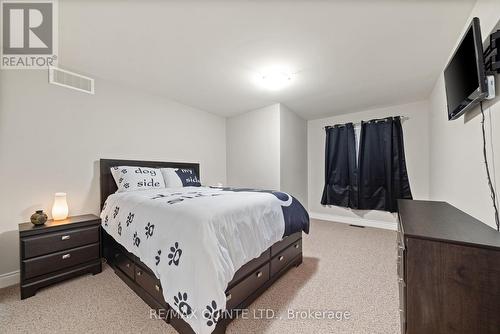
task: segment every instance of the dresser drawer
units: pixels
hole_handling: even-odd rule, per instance
[[[243,280],[235,286],[227,291],[226,292],[226,306],[227,310],[235,308],[248,297],[257,289],[267,282],[270,277],[270,271],[269,264],[265,264],[256,271]]]
[[[275,257],[271,261],[271,277],[278,273],[280,271],[287,266],[287,264],[291,261],[302,252],[302,239],[298,239],[293,243],[286,249],[280,253]]]
[[[404,334],[406,333],[406,298],[405,300],[406,292],[406,285],[404,281],[400,280],[398,285],[399,287],[399,305],[400,319],[401,333]]]
[[[22,254],[24,259],[30,258],[80,246],[99,242],[99,226],[93,226],[91,227],[78,228],[35,236],[22,238],[21,243]]]
[[[160,281],[156,277],[153,273],[138,266],[136,266],[135,275],[135,279],[138,284],[145,290],[157,301],[162,304],[166,304],[163,295]]]
[[[100,248],[98,243],[80,247],[67,250],[22,261],[22,265],[24,270],[24,278],[27,279],[52,272],[65,268],[70,267],[90,261],[99,258]]]
[[[404,240],[404,234],[402,224],[403,223],[399,220],[398,219],[397,226],[397,240],[398,246],[401,246],[404,250],[406,246]]]
[[[405,256],[406,252],[405,249],[398,246],[397,259],[397,273],[399,279],[400,277],[403,281],[404,280],[406,279],[405,274]]]

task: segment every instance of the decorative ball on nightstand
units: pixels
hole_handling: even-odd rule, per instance
[[[48,218],[47,214],[44,213],[43,210],[37,210],[31,217],[30,219],[32,224],[36,225],[36,226],[45,224]]]

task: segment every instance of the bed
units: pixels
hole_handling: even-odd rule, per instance
[[[285,203],[288,198],[280,198],[284,193],[245,189],[215,188],[200,188],[177,190],[148,191],[144,190],[137,194],[115,194],[117,187],[110,169],[117,166],[133,166],[155,168],[171,168],[192,169],[199,177],[200,173],[199,163],[183,163],[100,159],[100,169],[101,206],[103,222],[102,229],[103,255],[118,276],[152,308],[152,317],[162,318],[180,333],[224,333],[228,324],[235,318],[272,284],[290,269],[302,263],[302,230],[308,232],[308,217],[299,202],[300,212],[283,207],[281,214],[287,222],[291,215],[302,215],[300,226],[286,223],[282,230],[276,229],[264,233],[265,223],[242,234],[251,235],[256,234],[254,241],[264,248],[255,253],[257,245],[236,245],[249,254],[224,260],[224,255],[207,257],[207,268],[224,268],[214,272],[213,276],[232,275],[226,280],[205,275],[198,285],[211,287],[221,281],[227,283],[222,291],[224,300],[208,298],[205,304],[199,303],[191,306],[187,304],[188,294],[182,290],[177,293],[177,288],[181,281],[205,272],[190,266],[184,266],[185,270],[190,270],[189,275],[185,276],[169,272],[179,264],[182,253],[183,262],[189,255],[183,252],[177,241],[170,241],[163,253],[154,253],[159,246],[167,240],[156,237],[158,234],[167,236],[175,234],[183,235],[185,226],[203,226],[203,230],[189,230],[191,234],[201,233],[199,248],[211,243],[204,233],[216,233],[212,231],[204,232],[207,224],[193,224],[184,221],[180,214],[196,217],[204,217],[203,211],[196,216],[197,206],[189,207],[187,203],[213,203],[216,196],[220,198],[217,203],[224,203],[242,199],[246,202],[257,201],[274,196]],[[125,238],[127,242],[121,239],[125,232],[125,215],[120,222],[113,224],[111,215],[117,216],[115,203],[132,206],[143,211],[143,215],[152,215],[155,208],[166,206],[168,199],[180,197],[187,199],[183,203],[184,209],[180,211],[181,206],[161,212],[164,222],[156,223],[155,238],[151,226],[155,216],[147,216],[147,225],[140,225],[139,230],[145,230],[145,235],[140,248],[135,236],[130,235]],[[227,234],[222,239],[224,248],[217,244],[223,253],[232,246]],[[225,228],[246,219],[239,217],[221,227]],[[268,208],[264,202],[266,217],[273,215],[272,208]],[[191,320],[196,312],[203,314],[203,319]],[[189,290],[189,296],[201,294],[198,288],[193,288],[195,292]],[[154,240],[157,244],[151,247],[146,240]],[[210,265],[219,258],[225,261]],[[160,234],[161,228],[172,230]],[[248,259],[241,263],[237,262],[243,258]],[[239,241],[244,243],[246,239],[242,237]],[[205,309],[201,311],[201,306],[206,304]],[[121,231],[117,235],[116,226]],[[158,265],[161,259],[163,267]],[[162,271],[158,268],[168,268]],[[203,326],[197,322],[204,322]]]

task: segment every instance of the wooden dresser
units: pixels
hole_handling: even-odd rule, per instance
[[[458,333],[477,334],[500,333],[500,233],[445,202],[399,200],[398,249],[398,270],[401,322],[402,333],[413,334],[437,334]]]
[[[67,218],[66,220],[58,221],[49,220],[43,226],[35,226],[30,223],[19,224],[20,247],[21,293],[21,300],[34,295],[38,289],[54,283],[86,273],[96,274],[101,272],[100,218],[93,215],[83,215]]]

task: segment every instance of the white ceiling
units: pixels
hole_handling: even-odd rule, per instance
[[[420,100],[427,98],[453,47],[474,5],[474,1],[420,1],[414,0],[354,1],[106,1],[59,0],[60,22],[60,66],[142,89],[212,113],[228,116],[279,102],[283,103],[303,117],[309,119]],[[292,84],[282,91],[270,92],[257,87],[252,80],[261,69],[276,64],[289,66],[295,74]]]

